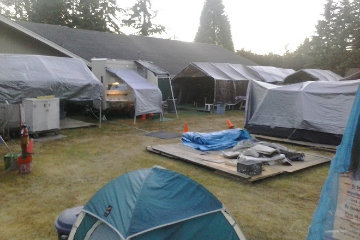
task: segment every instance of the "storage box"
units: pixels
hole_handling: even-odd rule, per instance
[[[5,170],[17,170],[18,168],[17,164],[17,160],[18,154],[10,153],[9,153],[4,156],[4,162]]]
[[[59,98],[43,99],[31,98],[27,98],[23,100],[24,111],[25,113],[25,122],[29,129],[29,133],[39,133],[45,131],[56,130],[60,129],[60,115]]]
[[[252,176],[261,174],[262,170],[262,163],[260,162],[249,160],[245,161],[239,162],[237,164],[237,171],[244,174]]]

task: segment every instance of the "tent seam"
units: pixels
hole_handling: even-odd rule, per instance
[[[129,226],[126,233],[127,234],[129,230],[129,227],[132,226],[132,223],[135,210],[137,207],[138,202],[143,189],[146,182],[146,181],[149,177],[153,171],[153,169],[151,169],[151,170],[144,180],[138,195],[135,203],[135,206],[132,211],[132,214],[131,218],[129,222]],[[125,238],[127,239],[130,237]]]

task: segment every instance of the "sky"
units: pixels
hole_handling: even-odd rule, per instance
[[[225,11],[228,16],[231,26],[232,34],[235,50],[245,49],[260,54],[272,53],[283,54],[286,50],[293,51],[303,42],[305,38],[315,34],[315,27],[317,23],[322,17],[326,0],[223,0]],[[174,39],[184,41],[193,41],[199,26],[200,16],[205,0],[152,0],[153,9],[158,11],[158,15],[154,20],[155,23],[160,23],[166,27],[166,34],[162,34],[161,37]],[[118,0],[120,6],[129,6],[134,3],[134,0]]]

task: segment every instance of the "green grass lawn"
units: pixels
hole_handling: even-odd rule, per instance
[[[241,182],[225,175],[220,175],[210,170],[187,163],[171,159],[147,152],[144,148],[149,145],[178,142],[180,139],[164,140],[144,136],[142,129],[148,131],[157,131],[182,132],[184,122],[188,122],[189,131],[214,131],[227,128],[226,119],[230,119],[235,126],[242,127],[244,117],[243,112],[237,111],[226,112],[223,116],[213,114],[199,113],[185,111],[180,113],[180,119],[162,122],[155,120],[138,121],[136,125],[138,129],[134,128],[132,119],[118,119],[103,124],[101,129],[96,127],[81,129],[60,131],[68,137],[60,140],[35,144],[33,170],[31,174],[22,176],[14,172],[5,172],[2,159],[0,163],[0,239],[58,239],[54,226],[54,220],[63,209],[85,204],[97,190],[114,178],[129,171],[159,165],[171,170],[177,171],[197,181],[203,185],[222,201],[232,214],[248,239],[304,239],[307,234],[308,228],[318,201],[321,189],[328,172],[329,164],[323,165],[292,174],[273,177],[253,184]],[[17,141],[10,141],[9,145],[15,150],[20,151]],[[331,156],[329,152],[313,151],[313,153]],[[6,153],[6,149],[0,145],[0,157]],[[294,149],[310,151],[308,149],[290,146]],[[169,118],[175,118],[174,114],[165,116]]]

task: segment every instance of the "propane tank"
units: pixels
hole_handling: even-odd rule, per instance
[[[21,126],[21,133],[20,139],[21,149],[22,151],[20,156],[19,156],[17,160],[18,160],[19,172],[22,174],[30,173],[32,169],[32,155],[28,153],[27,148],[28,150],[28,145],[30,141],[29,137],[29,133],[28,129],[26,125],[22,125],[24,126]]]
[[[27,128],[26,125],[23,125],[21,128],[21,134],[20,141],[22,153],[22,157],[25,158],[27,157],[27,145],[28,145],[30,140],[29,139],[29,133]]]

